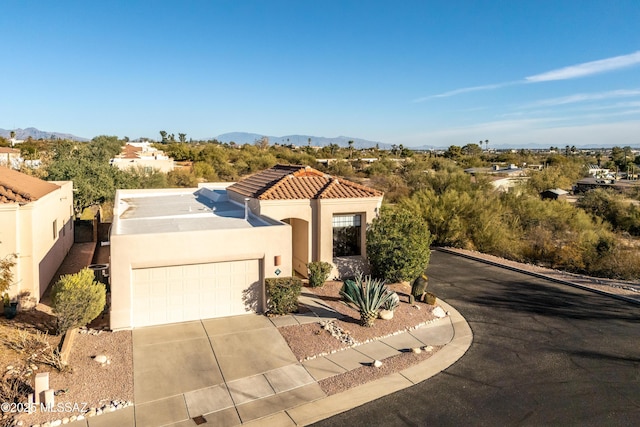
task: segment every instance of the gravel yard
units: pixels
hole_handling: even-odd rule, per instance
[[[399,307],[395,310],[393,319],[387,320],[378,319],[373,327],[364,327],[359,324],[359,312],[343,304],[338,294],[343,282],[335,281],[328,281],[321,287],[314,288],[304,287],[302,293],[318,298],[325,304],[343,316],[335,322],[346,334],[354,339],[357,344],[365,343],[373,339],[384,337],[402,331],[407,330],[434,320],[435,317],[432,312],[434,307],[423,303],[418,303],[412,306],[408,302],[408,295],[411,289],[410,284],[402,283],[389,285],[390,289],[398,293],[401,301]],[[304,325],[280,327],[279,330],[287,342],[297,358],[301,361],[350,347],[350,345],[342,342],[332,336],[317,323]]]
[[[28,387],[34,387],[33,379],[37,373],[48,372],[50,388],[56,391],[55,404],[65,404],[63,412],[38,412],[30,414],[20,414],[17,419],[23,421],[23,425],[28,426],[59,419],[70,418],[92,408],[101,409],[115,401],[122,403],[133,400],[133,373],[131,331],[113,332],[93,332],[97,334],[77,333],[69,360],[69,369],[61,373],[51,366],[40,363],[31,364],[26,362],[28,355],[8,348],[4,345],[0,346],[0,370],[4,377],[3,381],[7,380],[12,371],[21,373]],[[52,331],[53,317],[45,312],[34,309],[20,313],[12,320],[0,318],[0,334],[5,336],[19,330],[28,331],[33,334]],[[60,343],[60,337],[47,334],[46,338],[54,349]],[[96,362],[93,357],[100,354],[107,355],[109,363],[101,364]],[[14,367],[10,371],[6,367]]]

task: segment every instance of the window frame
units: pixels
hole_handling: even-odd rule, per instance
[[[332,215],[332,231],[333,243],[332,254],[334,258],[339,257],[358,256],[362,256],[363,252],[362,243],[363,243],[362,232],[362,213],[340,213]]]

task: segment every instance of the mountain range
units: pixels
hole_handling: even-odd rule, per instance
[[[22,129],[12,129],[15,133],[15,138],[19,140],[25,140],[30,137],[35,140],[42,139],[65,139],[79,141],[88,141],[88,139],[76,136],[71,134],[65,133],[56,132],[42,131],[33,127]],[[10,138],[11,134],[11,130],[0,129],[0,136],[6,138]]]
[[[341,147],[348,147],[348,141],[354,141],[354,148],[358,149],[378,147],[383,150],[392,149],[392,144],[353,137],[342,136],[332,137],[321,137],[309,135],[298,135],[270,136],[261,134],[244,132],[232,132],[222,134],[212,138],[224,143],[234,142],[240,145],[253,143],[266,136],[271,144],[305,146],[307,145],[323,147],[332,144],[336,144]],[[43,131],[33,127],[13,129],[16,139],[25,140],[30,137],[35,140],[42,139],[66,139],[78,141],[88,141],[89,139],[76,136],[72,134],[59,132]],[[423,145],[419,146],[406,146],[413,150],[446,150],[449,146],[439,145]],[[616,143],[603,143],[602,145],[590,144],[584,144],[577,147],[583,149],[593,149],[616,146]],[[491,149],[506,149],[521,148],[506,144],[497,144],[491,143]],[[526,145],[526,149],[548,149],[549,145],[531,143]],[[0,137],[9,138],[11,130],[0,129]],[[562,148],[566,144],[553,144]],[[460,142],[460,146],[466,145]]]
[[[269,136],[260,134],[243,132],[232,132],[216,136],[215,139],[221,142],[226,143],[234,142],[240,145],[247,144],[251,144],[266,136],[269,140],[270,144],[273,144],[303,146],[309,145],[319,147],[323,147],[331,144],[335,144],[341,147],[347,147],[349,141],[354,141],[353,147],[357,149],[376,147],[376,145],[381,149],[391,149],[391,144],[359,138],[343,136],[331,137],[322,137],[307,135],[299,135]]]

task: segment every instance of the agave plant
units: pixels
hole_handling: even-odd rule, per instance
[[[393,292],[389,291],[385,285],[383,280],[373,279],[369,276],[363,276],[360,273],[354,280],[346,280],[340,294],[344,299],[346,304],[358,310],[360,314],[360,322],[362,326],[370,327],[374,325],[375,320],[378,316],[379,310],[392,298]]]
[[[398,294],[395,292],[391,292],[391,295],[389,299],[383,304],[381,308],[385,310],[394,311],[397,309],[400,304],[400,300]]]

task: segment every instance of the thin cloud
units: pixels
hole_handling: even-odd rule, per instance
[[[480,91],[497,89],[508,86],[516,84],[520,84],[524,82],[506,82],[495,84],[485,85],[463,88],[425,97],[417,98],[413,102],[417,103],[425,101],[430,99],[437,98],[442,98],[454,96],[459,94]]]
[[[499,89],[508,86],[551,81],[573,79],[616,70],[640,64],[640,50],[630,54],[574,65],[542,73],[527,77],[523,80],[493,84],[462,88],[413,100],[414,104],[437,98],[445,98],[465,93]]]
[[[494,146],[504,145],[514,147],[523,147],[532,146],[536,147],[564,145],[574,145],[578,146],[595,145],[603,146],[615,143],[620,146],[636,144],[639,121],[633,120],[602,123],[568,123],[561,121],[540,119],[542,120],[519,120],[479,123],[473,126],[437,129],[404,136],[402,143],[407,146],[428,144],[438,146],[461,145],[476,141],[480,138],[488,138]]]
[[[561,97],[546,99],[522,106],[521,108],[532,108],[544,106],[556,106],[576,103],[625,97],[640,96],[640,89],[633,89],[631,90],[618,90],[595,93],[584,93]]]
[[[562,68],[531,76],[525,78],[526,82],[532,83],[561,80],[573,79],[606,72],[628,67],[635,65],[640,64],[640,50],[630,54],[579,64]]]

